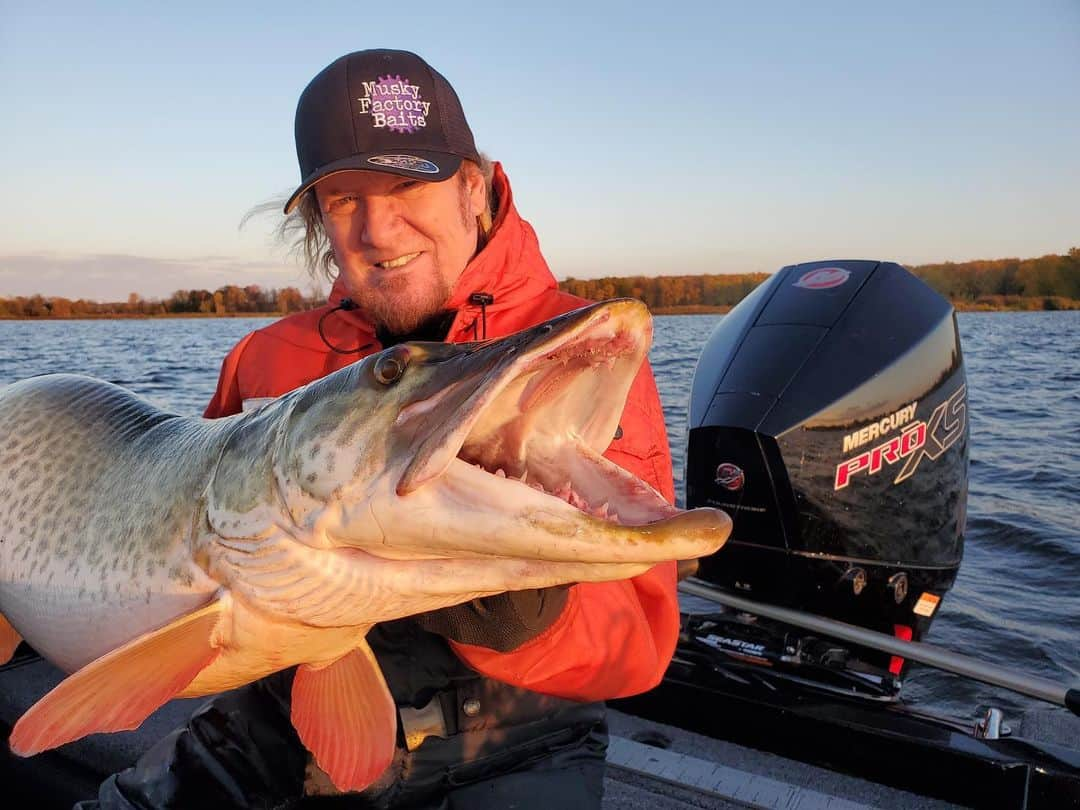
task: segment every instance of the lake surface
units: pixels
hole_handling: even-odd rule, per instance
[[[956,584],[945,600],[927,640],[945,648],[1076,686],[1080,683],[1080,421],[1080,312],[1046,313],[961,313],[959,320],[968,373],[971,426],[971,473],[965,558]],[[0,385],[37,374],[62,371],[90,374],[130,388],[162,408],[189,415],[199,415],[212,394],[223,354],[245,333],[270,321],[241,318],[40,322],[0,322]],[[687,406],[697,355],[721,316],[656,317],[656,339],[650,356],[663,402],[675,464],[676,486],[681,501]],[[915,667],[903,690],[906,700],[968,716],[987,705],[997,705],[1013,716],[1040,703],[927,668]]]

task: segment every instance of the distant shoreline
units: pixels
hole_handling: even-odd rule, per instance
[[[1052,299],[1033,298],[1020,301],[1014,304],[998,305],[965,301],[949,301],[957,312],[1024,312],[1069,311],[1080,310],[1080,300],[1056,297]],[[661,307],[651,308],[650,312],[655,315],[726,314],[732,306],[716,307],[697,305],[687,305],[676,307]],[[1045,304],[1050,300],[1050,306]]]
[[[22,316],[0,315],[0,322],[9,321],[93,321],[116,320],[152,320],[175,319],[225,319],[248,318],[279,318],[284,317],[284,313],[228,313],[224,314],[202,313],[164,313],[162,314],[88,314],[64,316],[41,315],[37,316]]]
[[[908,270],[962,312],[1041,311],[1080,310],[1080,245],[1064,255],[1051,254],[1031,259],[1012,258],[912,266]],[[297,288],[265,289],[253,284],[242,287],[231,283],[214,290],[175,290],[166,300],[146,299],[132,291],[126,301],[98,302],[37,294],[12,298],[0,297],[0,319],[22,320],[117,319],[167,317],[281,317],[282,313],[308,310],[325,304],[324,294],[314,290],[306,296]],[[720,314],[728,312],[770,276],[761,272],[750,273],[665,276],[615,276],[586,279],[567,278],[558,282],[558,289],[591,302],[626,297],[642,300],[655,315]]]
[[[217,313],[100,314],[61,316],[44,315],[32,316],[0,315],[0,321],[51,321],[122,320],[195,319],[222,319],[253,318],[274,319],[283,317],[288,313],[264,312]],[[1020,305],[992,306],[975,302],[951,302],[956,312],[974,312],[985,313],[1018,312],[1071,311],[1080,310],[1080,300],[1075,299],[1053,298],[1049,307],[1043,299],[1034,298],[1023,301]],[[657,307],[649,309],[653,316],[725,314],[731,310],[731,306],[686,305],[673,307]]]
[[[86,314],[59,316],[48,315],[24,316],[0,315],[0,321],[71,321],[102,320],[148,320],[171,319],[225,319],[248,318],[280,318],[292,313],[259,312],[215,313],[180,312],[178,313],[157,313],[151,314],[129,313],[95,314]]]

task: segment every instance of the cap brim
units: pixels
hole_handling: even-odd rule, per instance
[[[320,167],[306,177],[285,204],[284,213],[290,214],[305,192],[321,180],[335,173],[359,170],[380,172],[407,177],[427,182],[440,182],[453,176],[458,170],[463,160],[461,156],[440,152],[432,152],[424,150],[404,150],[394,153],[383,152],[354,155],[332,162]]]

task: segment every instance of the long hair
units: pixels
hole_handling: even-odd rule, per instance
[[[332,282],[336,275],[333,252],[323,226],[322,218],[314,190],[310,188],[300,199],[293,211],[287,215],[279,215],[280,219],[274,228],[275,237],[279,243],[288,245],[289,255],[303,264],[314,279],[322,277]],[[492,160],[480,152],[480,163],[464,160],[457,174],[458,181],[464,186],[466,180],[465,171],[478,170],[484,179],[487,201],[485,209],[478,218],[479,232],[478,249],[482,248],[491,232],[498,205],[492,182],[494,170]],[[253,217],[264,215],[274,215],[283,210],[287,195],[257,205],[247,212],[241,222],[241,228]]]

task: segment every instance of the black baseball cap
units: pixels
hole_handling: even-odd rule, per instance
[[[448,81],[417,55],[406,51],[378,49],[354,52],[336,60],[315,76],[300,96],[295,117],[295,139],[302,180],[285,205],[285,214],[291,212],[303,194],[321,179],[336,172],[353,169],[385,172],[426,181],[444,181],[459,169],[462,159],[481,161],[458,97]]]

